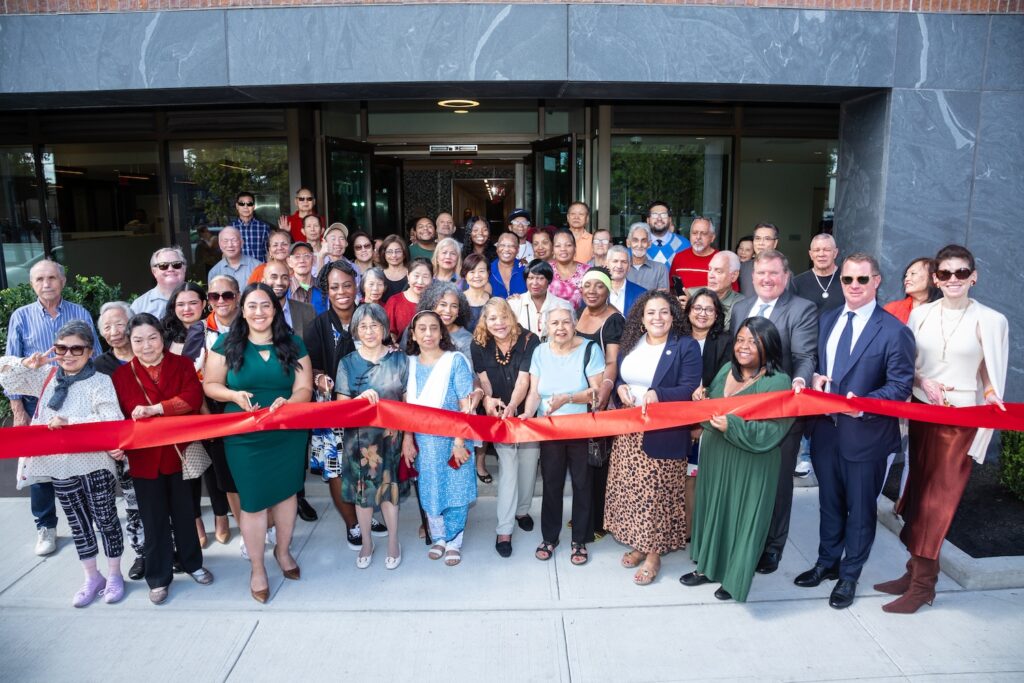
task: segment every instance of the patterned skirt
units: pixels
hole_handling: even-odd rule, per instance
[[[620,542],[642,552],[663,554],[686,546],[687,523],[684,504],[687,460],[652,459],[642,451],[642,432],[615,437],[610,455],[604,526]]]

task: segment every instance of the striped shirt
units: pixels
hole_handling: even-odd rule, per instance
[[[666,235],[660,238],[652,233],[652,243],[648,250],[648,258],[654,262],[663,264],[667,266],[671,263],[676,253],[682,251],[690,246],[690,241],[675,233],[666,233]]]
[[[37,302],[18,308],[12,313],[8,327],[5,355],[24,358],[34,353],[46,352],[54,344],[57,331],[65,324],[74,320],[81,320],[87,323],[95,339],[91,357],[96,358],[101,351],[98,337],[89,312],[82,306],[62,299],[58,305],[56,317],[51,317],[41,303]],[[21,399],[22,395],[5,392],[9,399]]]
[[[265,262],[270,229],[269,225],[254,217],[249,223],[243,223],[241,219],[236,219],[229,225],[239,230],[243,240],[243,254],[250,256],[261,262]],[[244,280],[241,286],[245,286]]]

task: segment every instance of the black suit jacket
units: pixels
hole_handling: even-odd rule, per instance
[[[782,343],[782,364],[784,372],[792,378],[802,377],[809,388],[817,364],[818,322],[817,309],[813,303],[794,295],[787,291],[782,294],[776,302],[769,319],[779,331]],[[756,295],[737,304],[733,308],[730,324],[730,331],[733,338],[738,331],[741,323],[756,312],[758,299]]]
[[[289,299],[288,304],[292,322],[293,334],[304,338],[306,330],[316,317],[317,313],[312,305],[298,301],[294,299]]]

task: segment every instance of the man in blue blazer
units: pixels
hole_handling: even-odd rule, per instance
[[[856,412],[817,417],[812,428],[812,462],[819,481],[820,540],[816,565],[795,578],[795,585],[812,588],[825,580],[839,579],[830,596],[829,605],[837,610],[848,607],[854,600],[858,578],[870,552],[876,529],[876,500],[884,483],[887,455],[900,447],[900,433],[897,418]],[[881,279],[876,259],[861,252],[845,258],[840,279],[846,305],[821,314],[818,338],[818,363],[811,387],[841,395],[903,401],[910,396],[914,379],[916,347],[911,330],[875,302]]]
[[[622,245],[613,245],[606,256],[606,263],[612,283],[609,299],[609,303],[619,309],[623,316],[627,316],[635,301],[647,291],[641,286],[627,279],[630,260],[629,253]]]

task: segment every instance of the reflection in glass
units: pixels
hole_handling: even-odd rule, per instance
[[[327,150],[328,165],[327,176],[329,198],[329,222],[340,221],[346,225],[351,233],[356,230],[366,230],[368,212],[366,204],[366,191],[368,155],[362,152],[351,151],[330,145]]]
[[[27,147],[0,147],[0,228],[3,238],[2,257],[7,279],[7,286],[14,286],[28,282],[28,271],[43,255],[42,235],[43,225],[35,179],[34,158],[31,148]]]

